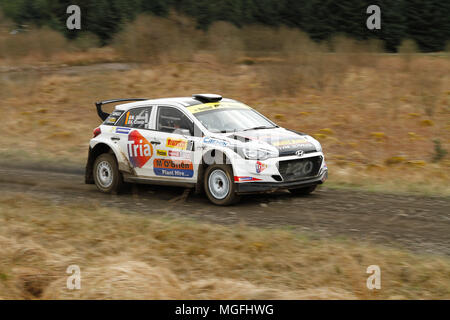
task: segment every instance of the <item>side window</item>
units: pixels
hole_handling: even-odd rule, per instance
[[[183,113],[179,110],[173,107],[167,107],[163,106],[159,108],[157,123],[157,130],[164,132],[171,133],[177,130],[184,129],[190,130],[189,131],[192,136],[193,130],[193,122]]]
[[[104,122],[103,125],[115,125],[115,124],[122,114],[124,112],[120,110],[115,110],[110,114]]]
[[[150,124],[150,118],[152,107],[141,107],[137,108],[131,109],[124,114],[116,124],[118,126],[128,127],[140,129],[148,129]]]

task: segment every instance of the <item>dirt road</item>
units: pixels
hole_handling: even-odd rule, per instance
[[[368,241],[379,244],[400,247],[415,251],[450,255],[450,199],[446,198],[380,194],[355,191],[333,190],[323,187],[308,197],[293,197],[287,191],[264,195],[253,195],[244,197],[239,205],[231,207],[218,207],[209,203],[205,196],[187,194],[184,189],[155,186],[135,186],[127,193],[120,195],[108,195],[98,192],[94,185],[85,185],[83,181],[83,168],[68,170],[62,169],[49,171],[28,166],[14,168],[2,166],[0,170],[0,192],[11,194],[27,194],[49,200],[57,204],[84,203],[124,209],[128,212],[165,215],[172,217],[185,217],[222,224],[244,223],[251,225],[269,227],[283,227],[301,231],[318,238],[333,236]]]

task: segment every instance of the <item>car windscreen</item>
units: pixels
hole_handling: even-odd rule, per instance
[[[252,109],[234,108],[222,108],[195,113],[193,114],[210,132],[230,132],[248,130],[253,128],[274,127],[274,124],[262,116]]]

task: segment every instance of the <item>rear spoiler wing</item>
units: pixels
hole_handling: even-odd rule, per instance
[[[103,105],[108,104],[120,102],[142,101],[148,100],[147,98],[129,98],[125,99],[116,99],[100,101],[95,103],[95,104],[97,111],[98,116],[104,121],[109,115],[109,113],[103,112],[102,107]]]

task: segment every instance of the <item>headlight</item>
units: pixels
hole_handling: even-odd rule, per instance
[[[312,137],[310,136],[306,136],[307,141],[311,142],[314,146],[315,147],[317,152],[322,152],[322,147],[319,141],[318,141]]]
[[[253,160],[265,160],[269,158],[277,157],[279,155],[275,152],[270,150],[259,149],[247,148],[242,148],[242,154],[246,159]]]
[[[317,152],[322,152],[322,147],[320,143],[318,141],[316,145],[316,147],[315,145]]]
[[[227,147],[235,152],[240,156],[243,158],[250,160],[265,160],[270,158],[274,158],[279,156],[278,152],[270,150],[258,148],[239,145],[228,145]]]

